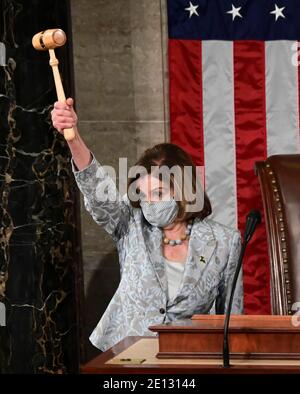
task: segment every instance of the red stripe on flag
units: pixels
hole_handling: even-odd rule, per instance
[[[235,41],[234,46],[234,93],[236,137],[236,153],[238,220],[239,228],[243,234],[245,226],[245,217],[251,208],[259,209],[263,217],[263,207],[259,183],[254,173],[254,161],[265,160],[267,156],[265,85],[265,48],[263,42],[253,41]],[[270,314],[269,260],[268,258],[266,233],[264,221],[257,229],[247,248],[243,269],[244,274],[245,314]]]
[[[202,45],[201,41],[174,40],[169,40],[169,55],[170,111],[171,135],[171,142],[177,144],[189,153],[197,166],[204,166],[203,108],[202,93]]]

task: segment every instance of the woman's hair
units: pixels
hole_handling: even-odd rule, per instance
[[[182,175],[184,173],[184,169],[186,166],[191,168],[192,182],[192,190],[194,194],[196,192],[197,176],[197,172],[196,167],[190,155],[186,153],[183,149],[176,145],[171,143],[161,143],[145,151],[135,165],[138,166],[142,166],[147,172],[147,174],[153,174],[153,166],[161,168],[163,165],[170,170],[174,166],[180,167]],[[177,218],[180,221],[185,221],[193,218],[198,217],[202,220],[213,212],[212,211],[211,204],[208,197],[204,191],[204,201],[203,208],[199,211],[188,212],[185,207],[191,201],[187,201],[185,195],[178,201],[179,207]],[[128,191],[133,182],[136,182],[141,175],[139,174],[135,177],[128,179]],[[140,207],[139,201],[132,201],[129,196],[130,203],[133,207],[138,208]],[[171,172],[170,183],[173,189],[176,189],[176,180],[175,182]]]

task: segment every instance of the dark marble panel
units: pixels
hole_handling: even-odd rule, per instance
[[[0,367],[2,371],[13,373],[66,373],[78,371],[80,352],[80,332],[82,284],[79,211],[78,194],[69,163],[70,156],[66,141],[51,127],[50,116],[51,106],[56,99],[55,89],[47,52],[38,52],[32,47],[31,40],[34,34],[45,29],[58,27],[65,30],[69,39],[71,30],[68,1],[62,0],[1,0],[0,5],[0,14],[3,22],[0,26],[0,40],[6,47],[6,64],[0,65],[0,302],[4,302],[7,310],[5,327],[0,327]],[[63,81],[67,94],[73,95],[72,59],[71,44],[57,50]]]

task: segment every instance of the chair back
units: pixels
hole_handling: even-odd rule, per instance
[[[271,302],[272,314],[276,314],[283,315],[292,314],[292,307],[295,302],[300,302],[300,154],[295,154],[291,155],[277,155],[271,156],[265,161],[255,162],[255,170],[259,180],[262,194],[267,232],[270,263],[271,289]]]

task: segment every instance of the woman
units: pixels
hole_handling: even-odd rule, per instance
[[[160,169],[164,164],[169,168],[177,164],[180,168],[191,165],[195,169],[190,157],[180,148],[172,144],[160,144],[146,151],[137,164],[141,165],[147,170],[143,176],[137,176],[129,180],[129,189],[135,181],[139,194],[139,199],[134,201],[128,198],[129,194],[121,199],[105,200],[99,197],[99,191],[104,184],[115,191],[115,185],[80,137],[77,127],[77,117],[73,107],[73,100],[69,98],[65,104],[56,102],[52,113],[53,126],[62,133],[65,128],[75,127],[76,138],[68,144],[72,154],[71,164],[77,184],[83,194],[85,206],[95,221],[105,229],[114,239],[118,250],[121,270],[121,278],[119,286],[100,321],[90,337],[92,344],[104,351],[127,336],[152,336],[156,334],[148,330],[149,326],[186,318],[190,318],[193,314],[224,313],[226,310],[230,289],[240,250],[240,236],[238,231],[227,227],[207,218],[211,211],[210,203],[206,195],[200,211],[188,212],[186,201],[175,201],[176,185],[172,177],[171,198],[165,198],[165,184],[150,172],[151,165],[157,165]],[[243,313],[242,272],[239,277],[233,304],[233,313]],[[193,171],[192,182],[195,187],[195,171]]]

